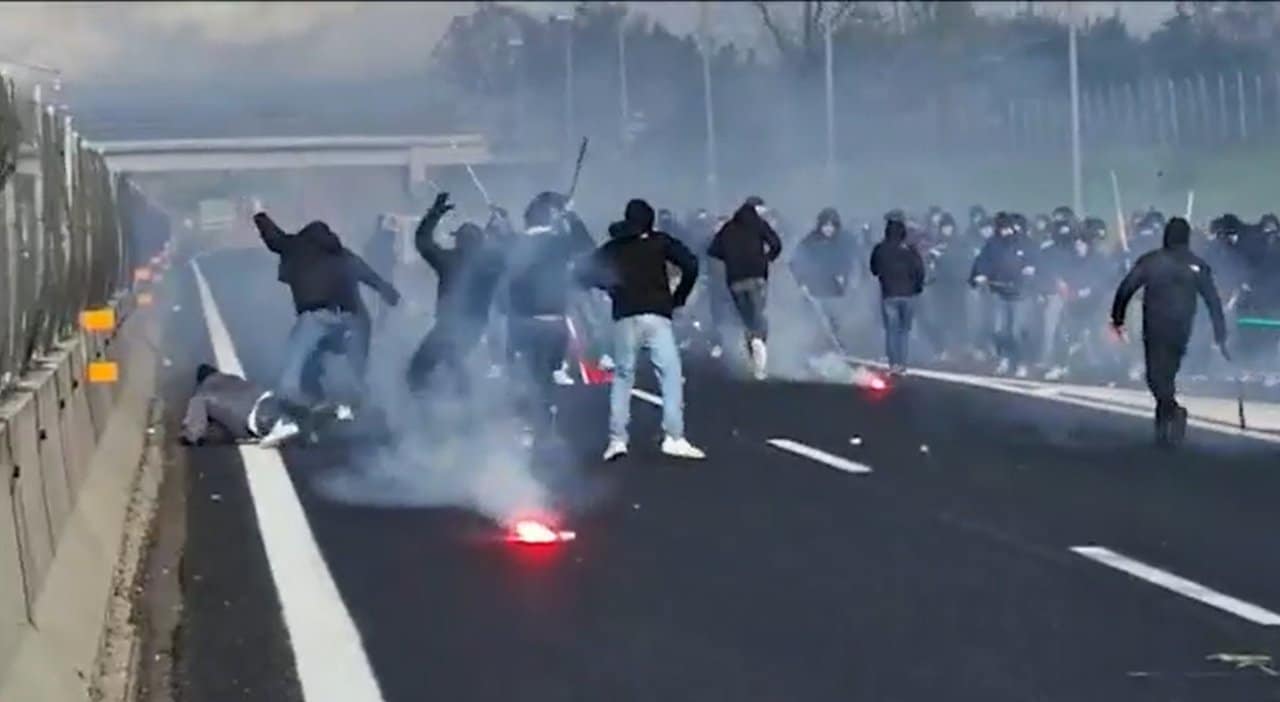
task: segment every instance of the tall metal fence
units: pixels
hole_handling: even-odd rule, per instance
[[[122,227],[117,188],[102,156],[87,147],[71,127],[71,117],[41,102],[39,89],[24,91],[8,78],[0,78],[0,393],[8,389],[36,357],[50,351],[74,332],[81,310],[104,306],[128,286],[132,260],[131,247]]]

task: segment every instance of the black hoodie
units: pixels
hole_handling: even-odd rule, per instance
[[[361,313],[365,310],[358,293],[358,284],[363,283],[377,290],[389,304],[398,304],[399,295],[395,288],[369,267],[362,258],[345,248],[336,234],[322,221],[311,222],[295,235],[289,236],[264,213],[254,215],[254,221],[267,248],[280,256],[279,279],[290,287],[296,312],[301,313],[322,309],[336,309],[351,313]]]
[[[797,246],[791,261],[792,269],[800,283],[807,288],[812,295],[822,298],[840,297],[845,293],[856,250],[856,243],[852,234],[842,228],[838,213],[831,207],[820,212],[815,228]],[[822,226],[832,224],[836,230],[829,236],[823,233]]]
[[[545,193],[536,197],[525,210],[525,231],[515,236],[504,251],[507,274],[508,312],[517,317],[564,316],[567,308],[570,283],[569,263],[577,256],[591,250],[591,240],[588,233],[584,238],[585,227],[576,234],[562,231],[552,214],[553,207],[547,203],[556,196]]]
[[[497,250],[487,246],[483,230],[471,223],[463,224],[454,234],[456,245],[452,250],[443,249],[434,241],[434,231],[443,213],[432,210],[424,216],[415,233],[415,245],[419,253],[437,274],[436,323],[452,323],[457,322],[481,325],[487,321],[491,303],[503,273],[503,258]]]
[[[970,275],[971,284],[978,276],[985,276],[988,280],[992,290],[998,296],[1007,300],[1021,299],[1034,285],[1039,248],[1023,233],[1001,234],[1002,230],[1013,229],[1013,221],[1009,216],[998,215],[995,226],[996,232],[985,244],[973,264]],[[1028,267],[1033,268],[1028,275]]]
[[[642,199],[628,201],[623,220],[609,226],[610,240],[600,247],[576,268],[577,279],[583,286],[604,289],[611,296],[613,320],[645,314],[655,314],[670,318],[675,309],[684,305],[695,284],[698,272],[698,259],[688,247],[669,234],[653,230],[654,210]],[[681,272],[679,286],[672,293],[666,263],[676,265]]]
[[[923,260],[917,249],[907,242],[906,226],[901,220],[889,219],[885,226],[885,238],[873,248],[870,260],[870,270],[879,280],[883,298],[916,296],[922,292],[925,279],[925,268]]]
[[[1145,289],[1143,301],[1143,335],[1146,340],[1185,346],[1190,338],[1196,307],[1197,294],[1204,300],[1209,311],[1216,343],[1221,344],[1226,341],[1226,330],[1222,306],[1209,265],[1189,249],[1190,227],[1184,219],[1175,216],[1165,225],[1163,247],[1140,257],[1121,283],[1114,298],[1111,315],[1114,326],[1123,326],[1129,301],[1138,290]]]
[[[757,212],[751,201],[743,204],[716,234],[708,249],[709,256],[724,261],[726,272],[726,281],[730,285],[743,280],[758,278],[768,279],[769,263],[776,260],[782,251],[782,243],[775,231]]]

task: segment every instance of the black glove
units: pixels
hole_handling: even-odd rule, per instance
[[[449,194],[446,192],[440,192],[436,197],[430,210],[429,214],[433,214],[437,216],[441,216],[454,209],[454,205],[449,202]]]

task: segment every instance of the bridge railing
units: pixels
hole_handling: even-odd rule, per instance
[[[8,389],[29,367],[33,359],[49,352],[75,331],[81,311],[105,306],[129,287],[134,254],[122,223],[123,210],[117,192],[123,186],[113,179],[101,154],[86,147],[72,128],[70,117],[41,103],[39,93],[20,90],[13,81],[0,76],[0,393]]]

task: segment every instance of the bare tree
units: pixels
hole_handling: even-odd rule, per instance
[[[805,0],[801,2],[754,2],[762,22],[785,59],[800,65],[816,63],[822,55],[824,34],[828,27],[837,30],[842,24],[858,14],[875,15],[874,11],[859,6],[871,4],[844,0],[831,1],[823,0]],[[784,14],[795,15],[798,8],[799,18],[790,20],[784,19]]]

